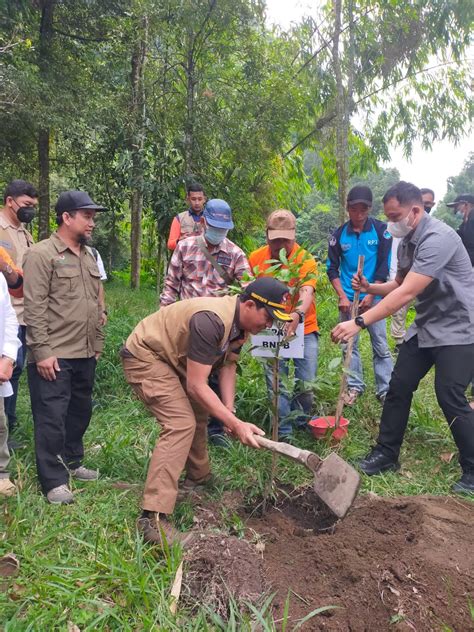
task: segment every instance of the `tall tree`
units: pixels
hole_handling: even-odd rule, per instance
[[[146,107],[145,88],[145,67],[148,33],[148,18],[145,14],[139,20],[138,31],[136,35],[136,43],[133,49],[131,63],[131,112],[132,128],[130,140],[130,148],[132,159],[132,167],[131,174],[132,182],[131,201],[130,205],[131,209],[131,288],[138,288],[140,284],[140,266],[142,227],[142,219],[144,188],[144,178],[143,155],[145,144]]]
[[[39,189],[38,234],[40,240],[49,237],[50,190],[50,139],[51,131],[48,125],[42,124],[38,130],[38,157]],[[40,81],[45,85],[49,85],[49,74],[52,61],[53,22],[54,10],[58,0],[39,0],[39,8],[41,12],[39,31],[38,64]]]

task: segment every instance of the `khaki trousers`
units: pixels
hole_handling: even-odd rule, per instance
[[[0,397],[0,478],[9,478],[8,470],[8,466],[10,458],[7,442],[8,438],[8,425],[6,416],[4,412],[4,398]]]
[[[188,478],[197,481],[205,480],[210,474],[210,468],[207,447],[207,411],[187,397],[184,381],[168,363],[157,360],[146,362],[133,357],[121,357],[126,379],[137,396],[154,416],[162,428],[150,460],[143,496],[143,510],[169,514],[173,512],[178,492],[178,480],[184,469]]]
[[[392,315],[391,320],[391,325],[390,332],[394,340],[397,345],[402,344],[406,333],[406,318],[407,314],[410,304],[404,306]]]

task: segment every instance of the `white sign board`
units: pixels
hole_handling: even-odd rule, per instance
[[[285,335],[284,332],[276,327],[264,330],[258,334],[251,336],[251,341],[252,347],[251,354],[256,357],[275,357],[279,344],[280,348],[279,357],[286,358],[304,358],[304,322],[297,326],[296,334],[292,339],[284,342]]]

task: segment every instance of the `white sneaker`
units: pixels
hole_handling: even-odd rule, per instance
[[[0,496],[4,496],[7,497],[12,496],[16,493],[16,489],[15,484],[11,482],[9,478],[0,478]]]
[[[97,480],[99,477],[99,473],[95,470],[89,469],[81,465],[79,468],[69,470],[72,477],[80,481],[88,481]]]
[[[70,504],[74,502],[74,497],[67,485],[63,484],[50,490],[47,494],[47,500],[52,504]]]

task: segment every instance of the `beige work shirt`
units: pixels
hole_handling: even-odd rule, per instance
[[[4,211],[0,211],[0,245],[6,249],[14,262],[20,268],[22,268],[24,255],[34,243],[31,235],[26,229],[23,224],[16,226],[8,219]],[[12,296],[11,301],[16,313],[19,324],[24,326],[23,311],[23,298],[17,298]]]
[[[28,362],[38,362],[52,356],[67,359],[89,358],[102,351],[104,335],[99,323],[100,311],[99,299],[100,275],[94,256],[85,246],[81,248],[80,256],[73,253],[55,232],[50,238],[32,246],[25,257],[24,266],[24,317],[27,329]]]

